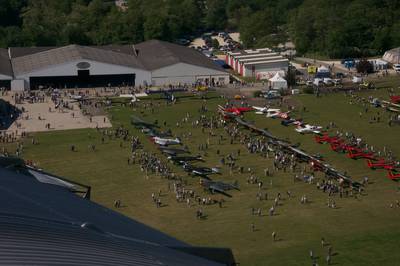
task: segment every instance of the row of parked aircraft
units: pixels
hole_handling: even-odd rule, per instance
[[[330,144],[332,150],[336,152],[340,152],[347,153],[347,157],[354,159],[367,159],[367,166],[371,169],[375,170],[376,169],[384,169],[388,171],[388,177],[393,180],[397,180],[400,179],[400,172],[399,174],[400,165],[393,161],[388,161],[383,158],[378,158],[375,154],[371,152],[367,152],[353,145],[348,143],[344,140],[336,136],[332,137],[327,134],[322,135],[324,136],[315,136],[315,141],[320,144],[325,143]]]
[[[310,133],[319,134],[321,133],[322,127],[308,124],[306,124],[300,120],[292,119],[290,117],[290,111],[286,112],[282,112],[281,109],[274,108],[253,106],[251,107],[237,107],[225,108],[219,105],[217,110],[225,116],[223,117],[230,118],[235,117],[243,115],[243,113],[256,110],[255,111],[256,114],[264,115],[268,118],[279,118],[284,120],[282,124],[287,125],[292,124],[296,126],[295,131],[302,134],[306,134]]]
[[[240,190],[236,182],[232,184],[219,181],[215,181],[211,180],[210,175],[216,175],[221,174],[220,169],[216,167],[205,167],[192,164],[199,161],[204,161],[199,155],[195,156],[191,155],[190,151],[184,148],[181,148],[182,142],[178,137],[173,138],[170,133],[158,131],[159,126],[155,124],[145,122],[139,118],[134,116],[132,119],[132,124],[136,127],[142,130],[142,132],[149,136],[152,142],[158,145],[160,152],[166,156],[169,161],[181,166],[183,170],[192,176],[196,176],[200,177],[200,185],[211,193],[219,193],[229,197],[232,196],[226,192],[233,189]],[[178,147],[170,147],[172,146],[180,146]]]

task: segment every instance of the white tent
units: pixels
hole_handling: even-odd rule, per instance
[[[399,64],[400,62],[400,47],[393,49],[388,51],[384,54],[383,59],[384,60],[393,64]]]
[[[330,71],[327,67],[323,66],[319,67],[318,66],[318,71],[316,72],[321,73],[329,73]]]
[[[279,90],[282,89],[287,89],[288,85],[287,86],[287,81],[278,74],[280,73],[276,73],[274,77],[270,78],[269,81],[271,89]]]

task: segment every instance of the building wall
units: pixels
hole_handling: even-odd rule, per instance
[[[151,75],[150,71],[122,66],[103,63],[98,62],[89,60],[79,60],[70,62],[60,65],[52,66],[48,68],[43,69],[19,75],[16,76],[16,79],[24,79],[29,85],[29,77],[40,77],[63,76],[77,76],[77,71],[79,70],[77,66],[78,62],[88,62],[91,66],[87,69],[90,70],[90,75],[113,75],[118,74],[136,74],[136,78],[135,82],[136,86],[143,85],[146,81],[149,85],[151,81]]]
[[[257,65],[254,65],[255,71],[254,70],[254,75],[256,76],[258,72],[268,72],[284,70],[286,73],[288,70],[288,62],[278,62],[274,63],[269,63]],[[252,77],[253,75],[252,65],[245,65],[243,69],[243,76],[248,77]]]
[[[225,72],[184,63],[179,63],[159,69],[152,72],[152,85],[156,86],[169,85],[177,85],[178,83],[183,84],[191,84],[195,83],[199,79],[209,79],[214,78],[215,81],[222,81],[226,84],[230,83],[229,82],[229,73]]]

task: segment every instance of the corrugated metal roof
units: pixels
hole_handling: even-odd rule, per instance
[[[157,40],[151,40],[135,45],[135,47],[138,52],[138,58],[148,70],[156,70],[161,68],[179,63],[185,63],[215,70],[222,72],[226,72],[223,68],[219,66],[202,54],[194,49],[175,44]]]
[[[15,75],[19,75],[47,68],[56,65],[78,60],[91,60],[111,64],[143,69],[144,67],[135,56],[130,56],[125,53],[120,53],[113,50],[109,50],[85,46],[71,45],[52,49],[46,49],[43,51],[12,58],[12,65]]]
[[[40,182],[34,177],[26,175],[0,167],[0,265],[148,265],[222,265],[183,251],[187,249],[192,247],[147,226],[106,208],[82,198],[72,193],[65,187]]]

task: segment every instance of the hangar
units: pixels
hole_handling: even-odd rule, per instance
[[[11,63],[14,73],[14,81],[20,81],[24,84],[24,88],[28,87],[34,89],[40,86],[50,86],[60,88],[115,86],[123,85],[132,86],[143,83],[150,78],[150,73],[145,70],[143,66],[135,56],[101,48],[75,45],[63,46],[65,47],[19,48],[10,48]]]
[[[138,58],[151,73],[151,84],[157,86],[165,84],[192,84],[198,82],[202,82],[207,84],[220,83],[225,84],[229,83],[229,74],[220,66],[199,52],[193,49],[170,43],[156,40],[151,40],[139,44],[135,46],[138,52]]]
[[[71,45],[60,47],[14,47],[0,51],[0,88],[2,82],[15,90],[33,89],[50,86],[60,88],[123,86],[144,86],[151,85],[156,86],[193,84],[199,82],[209,84],[220,83],[218,84],[229,83],[229,74],[221,67],[194,49],[158,40],[151,40],[134,45],[121,45],[91,46]]]

